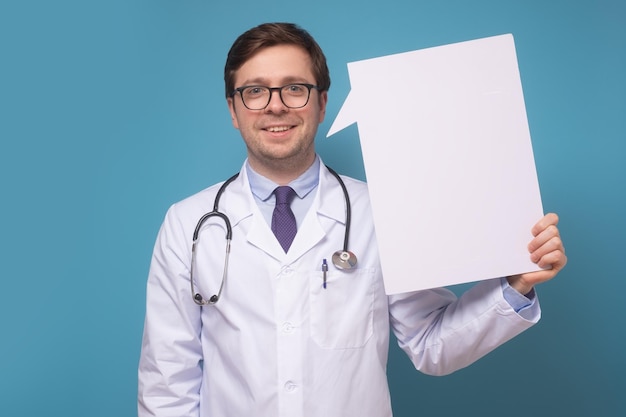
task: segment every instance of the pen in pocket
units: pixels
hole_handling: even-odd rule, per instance
[[[326,289],[327,285],[326,286],[327,280],[328,265],[326,259],[323,259],[322,265],[323,283],[323,288]]]

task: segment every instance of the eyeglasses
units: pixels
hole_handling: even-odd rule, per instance
[[[321,91],[319,87],[311,84],[300,83],[298,84],[290,84],[279,87],[269,87],[256,85],[248,86],[243,86],[235,89],[231,94],[232,98],[238,91],[245,107],[251,110],[261,110],[267,107],[271,100],[272,92],[277,91],[282,102],[285,106],[292,109],[301,108],[307,105],[310,97],[311,88]]]

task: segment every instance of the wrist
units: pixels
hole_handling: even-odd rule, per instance
[[[525,296],[533,290],[533,286],[527,283],[523,280],[521,275],[510,276],[506,277],[507,281],[511,287],[517,291],[521,294]]]

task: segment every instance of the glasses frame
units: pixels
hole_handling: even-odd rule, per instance
[[[271,103],[272,95],[276,90],[283,105],[288,108],[293,109],[297,109],[305,107],[308,103],[310,99],[310,94],[312,89],[322,92],[321,88],[315,85],[307,83],[290,83],[279,87],[271,87],[260,85],[247,85],[236,88],[231,94],[231,97],[234,97],[238,92],[240,96],[243,104],[247,109],[252,110],[264,110]],[[264,107],[256,108],[252,108],[247,105],[243,96],[243,90],[253,87],[262,88],[269,90],[269,94],[267,102]],[[301,86],[307,88],[307,98],[304,104],[300,106],[290,106],[286,104],[282,96],[282,92],[284,88],[291,86]]]

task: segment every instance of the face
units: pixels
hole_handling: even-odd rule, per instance
[[[283,176],[289,173],[296,176],[305,171],[312,163],[315,157],[314,141],[318,126],[324,120],[327,97],[327,93],[311,89],[309,102],[303,108],[293,109],[286,107],[282,102],[277,91],[273,92],[268,106],[261,110],[250,110],[245,107],[238,93],[227,100],[234,127],[239,129],[247,147],[249,161],[253,169],[273,180],[278,174]],[[279,45],[262,49],[246,62],[236,73],[234,79],[236,87],[247,85],[259,85],[271,87],[278,87],[292,83],[300,83],[317,84],[312,71],[311,59],[305,50],[294,45]]]

